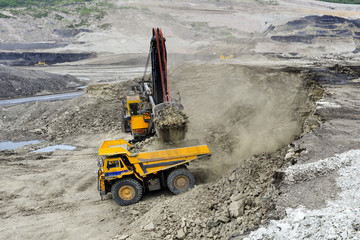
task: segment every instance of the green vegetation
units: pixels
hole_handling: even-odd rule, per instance
[[[111,28],[111,24],[110,23],[106,23],[99,26],[100,29],[107,30]]]
[[[55,14],[55,19],[59,20],[60,22],[63,18],[64,20],[64,17],[58,14]]]
[[[318,1],[329,2],[336,3],[351,4],[360,4],[360,0],[320,0]]]
[[[70,4],[75,3],[90,2],[93,0],[0,0],[0,8],[13,7],[42,7],[53,6]]]
[[[11,13],[14,16],[20,17],[26,15],[36,18],[50,17],[60,22],[61,22],[69,28],[74,28],[90,26],[94,21],[98,21],[102,19],[106,16],[108,10],[114,8],[115,5],[106,1],[82,0],[0,0],[0,9],[5,9]],[[0,14],[0,18],[9,18],[11,17],[4,14]],[[105,29],[110,27],[105,24],[100,28]],[[67,20],[69,15],[70,15],[71,22]]]

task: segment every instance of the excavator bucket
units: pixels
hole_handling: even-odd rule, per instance
[[[159,104],[155,106],[153,111],[155,120],[154,121],[155,125],[155,129],[160,139],[161,140],[166,143],[174,143],[179,142],[185,140],[185,135],[187,130],[188,120],[188,116],[182,111],[184,108],[182,104],[176,102],[172,103],[165,103]]]

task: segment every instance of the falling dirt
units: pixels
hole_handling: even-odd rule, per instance
[[[158,113],[154,120],[155,128],[159,137],[159,140],[168,143],[173,144],[184,140],[187,129],[188,122],[188,116],[181,110],[175,106],[171,105],[165,107],[160,111]]]

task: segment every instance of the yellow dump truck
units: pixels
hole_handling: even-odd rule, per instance
[[[38,61],[39,62],[34,65],[36,66],[47,66],[46,62]]]
[[[114,199],[119,205],[128,205],[133,204],[139,201],[145,192],[167,188],[174,194],[179,194],[185,192],[194,186],[195,181],[193,176],[186,166],[192,161],[203,157],[207,157],[211,155],[209,148],[205,145],[148,152],[132,153],[127,150],[132,146],[126,141],[122,139],[118,140],[104,141],[99,150],[98,167],[99,165],[98,176],[98,189],[101,196],[111,192]]]

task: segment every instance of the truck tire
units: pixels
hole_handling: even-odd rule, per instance
[[[142,187],[139,182],[133,179],[129,178],[125,179],[123,179],[116,182],[112,187],[111,191],[114,199],[118,204],[123,206],[130,205],[136,203],[141,199],[143,191],[142,192]]]
[[[179,168],[181,169],[176,169],[171,172],[168,176],[167,180],[167,184],[170,191],[175,194],[179,194],[185,192],[194,187],[195,181],[193,176],[189,170],[185,168]]]

